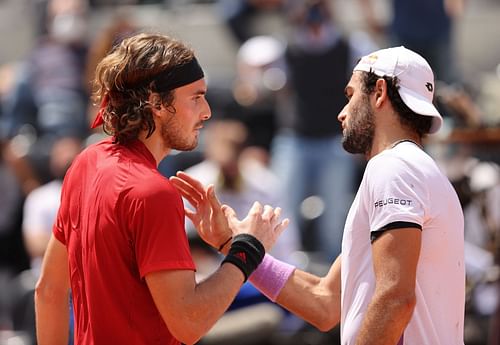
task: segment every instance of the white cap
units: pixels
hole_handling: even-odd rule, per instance
[[[251,66],[260,67],[275,62],[284,55],[285,45],[279,40],[271,36],[264,36],[255,36],[244,42],[238,51],[237,56],[238,60],[242,61]]]
[[[428,62],[420,55],[402,46],[379,50],[363,57],[354,68],[354,71],[372,72],[379,76],[397,77],[399,80],[399,93],[404,103],[415,113],[434,117],[432,123],[429,133],[436,133],[442,126],[443,120],[439,112],[433,104],[434,86],[434,74]]]

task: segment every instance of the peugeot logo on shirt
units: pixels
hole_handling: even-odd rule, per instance
[[[408,199],[402,199],[398,198],[390,197],[385,199],[376,201],[374,204],[375,208],[393,204],[406,206],[410,206],[412,202],[412,200]]]

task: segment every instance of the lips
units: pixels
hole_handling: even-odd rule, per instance
[[[200,122],[195,126],[194,130],[201,130],[203,128],[203,124],[204,123]]]

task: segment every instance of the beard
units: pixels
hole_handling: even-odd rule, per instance
[[[173,114],[170,118],[162,122],[160,126],[160,130],[165,146],[171,149],[182,151],[190,151],[196,148],[198,141],[197,136],[184,135],[175,114]]]
[[[370,106],[368,96],[364,96],[360,103],[353,107],[350,116],[351,121],[348,127],[345,129],[342,142],[343,148],[348,152],[352,154],[367,154],[371,149],[374,136],[374,119],[373,111]]]

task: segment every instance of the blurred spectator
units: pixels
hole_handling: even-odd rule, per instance
[[[88,54],[85,69],[85,79],[89,94],[90,94],[96,67],[103,57],[125,38],[130,36],[138,31],[138,27],[130,17],[129,13],[122,9],[118,9],[112,16],[109,23],[103,28],[91,42],[88,50]]]
[[[251,142],[272,153],[271,166],[287,193],[286,208],[291,214],[293,221],[302,231],[302,244],[305,249],[323,252],[325,259],[333,257],[340,251],[342,231],[348,207],[352,200],[359,167],[358,160],[344,152],[341,146],[341,128],[336,116],[345,103],[343,91],[354,64],[359,56],[374,49],[373,43],[362,34],[350,36],[344,35],[335,24],[325,1],[287,2],[286,9],[290,19],[289,38],[287,42],[268,35],[254,36],[243,43],[237,53],[237,69],[230,96],[217,94],[210,101],[214,109],[221,108],[224,116],[239,119],[247,125]],[[262,154],[262,163],[267,164],[268,158]],[[214,86],[208,91],[214,96]]]
[[[315,0],[316,1],[299,2],[290,8],[291,28],[284,57],[286,65],[286,84],[277,99],[277,121],[278,133],[273,140],[272,153],[272,168],[283,182],[287,193],[287,206],[293,213],[302,231],[303,244],[307,249],[321,252],[326,260],[333,260],[340,252],[343,229],[349,207],[354,197],[354,189],[356,185],[359,166],[357,159],[343,150],[341,143],[342,131],[337,115],[345,104],[344,89],[353,66],[358,57],[363,55],[363,48],[372,50],[373,46],[344,35],[335,23],[327,1]],[[308,232],[312,225],[313,232]]]
[[[34,297],[33,296],[36,281],[37,281],[43,256],[50,237],[52,233],[52,227],[58,211],[63,177],[73,159],[81,150],[81,140],[73,137],[65,137],[56,140],[52,148],[50,158],[50,170],[52,174],[53,180],[35,189],[29,193],[25,201],[22,224],[24,243],[31,260],[31,270],[26,270],[12,279],[9,284],[9,302],[10,316],[15,330],[21,331],[30,338],[32,344],[36,344]],[[74,330],[71,324],[70,331]],[[72,336],[69,343],[72,344]]]
[[[460,82],[460,77],[457,71],[453,42],[453,29],[454,19],[463,14],[464,0],[423,0],[419,1],[409,0],[390,0],[392,12],[392,19],[389,25],[387,33],[390,46],[402,45],[417,52],[426,58],[434,68],[436,79],[449,83]],[[374,0],[360,0],[368,25],[376,32],[380,32],[385,29],[383,24],[376,15]]]
[[[29,123],[33,125],[39,137],[50,135],[70,134],[82,136],[86,134],[85,112],[87,99],[82,73],[84,69],[87,50],[86,35],[86,8],[84,0],[77,0],[67,1],[53,0],[48,2],[48,9],[49,31],[47,36],[41,37],[27,59],[19,76],[17,88],[7,100],[5,116],[11,118],[10,136],[16,135],[24,124]],[[25,100],[29,100],[34,108],[28,109],[22,108]]]
[[[419,53],[434,67],[435,78],[438,82],[436,86],[436,102],[442,113],[446,116],[452,118],[453,127],[479,127],[483,121],[481,112],[471,97],[471,93],[464,84],[457,63],[457,57],[454,44],[454,23],[464,12],[464,0],[423,0],[418,2],[411,0],[390,0],[392,18],[387,29],[375,14],[375,0],[360,0],[368,25],[374,33],[385,33],[389,46],[395,46],[402,45]]]
[[[238,45],[259,34],[255,24],[255,18],[259,16],[259,14],[273,12],[281,12],[286,8],[287,0],[219,0],[218,3],[224,21],[237,41]]]
[[[238,215],[244,215],[256,200],[264,204],[274,205],[283,207],[284,201],[284,195],[277,177],[267,168],[262,164],[259,154],[259,149],[247,147],[246,142],[248,135],[247,129],[241,122],[233,120],[213,120],[207,126],[205,133],[205,160],[187,169],[185,172],[198,179],[205,185],[214,184],[220,201],[232,207]],[[300,250],[300,241],[296,226],[292,223],[278,240],[272,251],[273,255],[287,262],[292,261],[292,255],[295,251]],[[283,209],[285,216],[287,211]],[[254,156],[257,151],[257,158]]]
[[[28,268],[29,263],[22,241],[21,224],[23,196],[20,185],[15,173],[9,165],[4,159],[4,140],[0,137],[0,246],[0,329],[12,329],[12,321],[9,314],[11,298],[10,280],[20,272]]]
[[[48,35],[39,38],[30,54],[18,67],[15,81],[11,91],[6,96],[3,103],[3,112],[5,128],[9,137],[13,139],[11,150],[13,161],[26,161],[22,163],[16,162],[16,166],[22,165],[32,170],[38,181],[31,184],[29,188],[23,188],[27,193],[35,186],[46,181],[50,175],[46,167],[51,145],[58,136],[72,135],[84,138],[88,132],[86,113],[88,96],[83,77],[87,51],[86,35],[87,15],[87,5],[85,0],[73,0],[69,1],[51,0],[47,2]],[[28,171],[21,175],[31,175]]]
[[[500,303],[500,295],[498,290],[500,285],[500,210],[497,206],[500,201],[500,167],[496,163],[489,161],[483,161],[470,155],[471,154],[463,146],[455,154],[440,164],[450,177],[459,196],[464,213],[465,257],[467,284],[465,336],[465,343],[469,345],[490,344],[498,345],[498,314]]]
[[[22,205],[24,199],[22,187],[15,168],[12,165],[9,157],[7,128],[2,113],[2,107],[0,107],[0,220],[0,330],[7,330],[13,327],[10,313],[11,297],[11,280],[20,272],[29,267],[29,261],[23,245],[21,229]],[[12,87],[13,78],[15,69],[13,65],[4,65],[0,67],[0,102],[2,102],[10,91]]]
[[[52,174],[53,180],[35,189],[27,196],[24,204],[23,223],[23,234],[26,247],[31,259],[31,267],[36,276],[38,274],[43,256],[50,237],[52,233],[52,227],[56,217],[59,206],[62,183],[66,171],[75,157],[81,151],[81,142],[78,138],[70,137],[64,137],[57,140],[52,147],[50,158],[50,170]]]
[[[283,207],[286,197],[276,176],[264,165],[267,154],[263,148],[248,146],[249,132],[242,122],[232,119],[213,119],[208,124],[204,132],[204,160],[185,170],[187,173],[199,180],[205,185],[214,184],[220,202],[232,207],[239,216],[245,214],[255,201],[271,205]],[[205,344],[261,344],[268,340],[271,335],[278,330],[285,314],[281,307],[269,304],[268,299],[247,282],[242,287],[231,306],[225,315],[201,342]],[[188,220],[188,233],[191,251],[197,267],[197,279],[202,279],[213,272],[220,264],[221,258],[200,239]],[[300,250],[300,235],[295,223],[291,223],[280,237],[271,251],[275,256],[286,262],[298,263],[294,254]],[[287,217],[287,210],[283,208],[283,217]],[[250,338],[241,341],[246,335]],[[252,334],[258,329],[258,335]],[[300,319],[299,326],[304,323]],[[242,317],[246,320],[242,323]]]
[[[468,244],[466,254],[471,267],[467,272],[472,291],[471,300],[472,307],[471,311],[480,317],[485,317],[489,321],[489,326],[483,340],[489,339],[488,344],[497,345],[499,340],[498,320],[500,305],[500,296],[499,292],[500,280],[500,210],[498,206],[500,202],[500,167],[492,162],[478,162],[469,169],[469,177],[471,193],[471,201],[464,210],[465,224],[465,238]]]
[[[244,123],[248,131],[247,145],[262,148],[261,160],[266,166],[269,162],[268,155],[276,129],[276,111],[278,91],[282,90],[286,82],[284,59],[285,44],[274,37],[268,36],[256,36],[245,42],[237,52],[236,61],[236,74],[229,90],[215,84],[209,91],[209,99],[213,108],[218,110],[213,112],[221,118],[228,118],[235,119]]]

